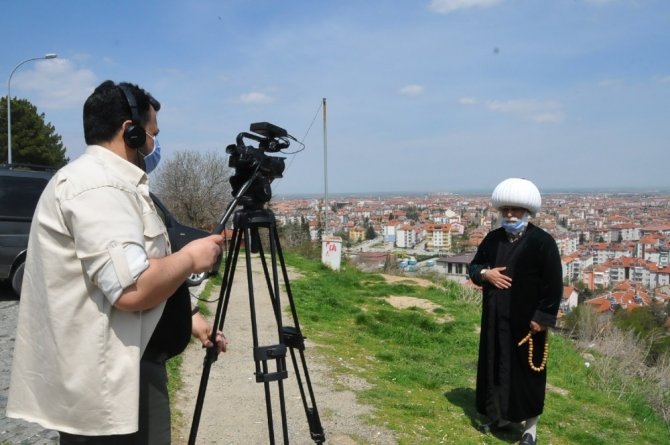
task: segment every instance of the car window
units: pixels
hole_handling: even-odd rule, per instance
[[[0,176],[0,216],[4,217],[19,218],[32,218],[36,206],[40,196],[48,181],[44,178],[32,178],[9,176]]]

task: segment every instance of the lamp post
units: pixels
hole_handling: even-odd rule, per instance
[[[14,67],[9,76],[7,86],[7,130],[7,148],[8,164],[11,165],[12,163],[11,130],[11,79],[14,73],[19,67],[28,62],[37,60],[48,59],[52,59],[57,58],[57,54],[49,53],[42,57],[32,58],[24,60]]]

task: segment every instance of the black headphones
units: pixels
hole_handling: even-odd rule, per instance
[[[124,132],[124,142],[130,147],[134,149],[138,149],[146,144],[146,133],[144,128],[140,125],[139,112],[136,100],[130,89],[123,85],[119,84],[118,87],[123,93],[130,108],[132,124]]]

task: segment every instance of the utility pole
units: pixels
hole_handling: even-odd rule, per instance
[[[329,235],[328,230],[328,196],[327,155],[327,126],[326,121],[327,117],[326,104],[326,98],[322,98],[323,120],[323,135],[324,157],[324,200],[325,214],[324,235],[327,236]]]

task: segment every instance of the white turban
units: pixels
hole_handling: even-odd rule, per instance
[[[509,178],[498,184],[494,190],[491,198],[493,206],[497,209],[504,207],[520,207],[528,210],[533,217],[541,209],[541,196],[537,187],[530,180],[519,178]]]

